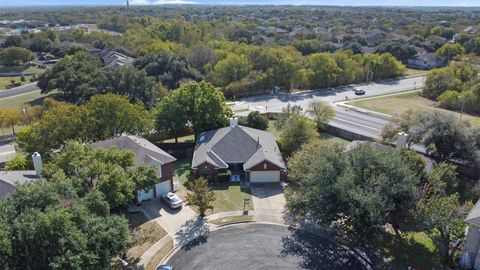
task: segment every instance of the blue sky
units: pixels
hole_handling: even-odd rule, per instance
[[[375,0],[364,0],[360,1],[356,0],[130,0],[130,4],[161,4],[184,3],[209,4],[264,4],[273,5],[277,4],[312,5],[349,5],[353,6],[364,5],[401,6],[460,6],[480,6],[480,0],[424,0],[420,1],[416,0],[385,0],[381,1]],[[122,5],[126,2],[123,0],[0,0],[0,6],[38,5]]]

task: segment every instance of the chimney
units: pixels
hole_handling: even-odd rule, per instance
[[[231,117],[229,121],[230,123],[230,127],[233,128],[237,126],[238,124],[238,118],[234,117],[232,117],[232,119]]]
[[[32,156],[34,166],[37,177],[41,177],[42,169],[43,168],[41,156],[38,152],[35,152]]]
[[[397,143],[396,147],[398,148],[405,147],[407,146],[408,134],[404,132],[399,132],[397,135]]]

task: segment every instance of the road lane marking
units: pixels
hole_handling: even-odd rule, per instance
[[[337,120],[349,123],[355,125],[363,127],[369,129],[376,131],[377,131],[381,132],[382,130],[375,128],[365,125],[361,124],[351,121],[343,119],[336,117],[334,117],[333,120]]]

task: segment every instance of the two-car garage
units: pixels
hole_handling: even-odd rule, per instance
[[[266,183],[279,182],[280,180],[280,171],[276,170],[277,171],[250,171],[250,183]]]

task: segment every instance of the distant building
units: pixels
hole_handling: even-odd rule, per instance
[[[105,68],[110,67],[119,67],[128,65],[132,64],[135,60],[135,58],[130,57],[119,52],[109,49],[105,49],[100,52],[100,57],[103,63]]]
[[[407,60],[407,64],[409,67],[421,69],[430,69],[442,67],[446,65],[446,62],[440,57],[434,53],[425,53],[423,54],[418,54],[411,58]]]
[[[36,174],[35,171],[0,171],[0,200],[7,198],[15,192],[17,186],[23,184],[40,179]]]

